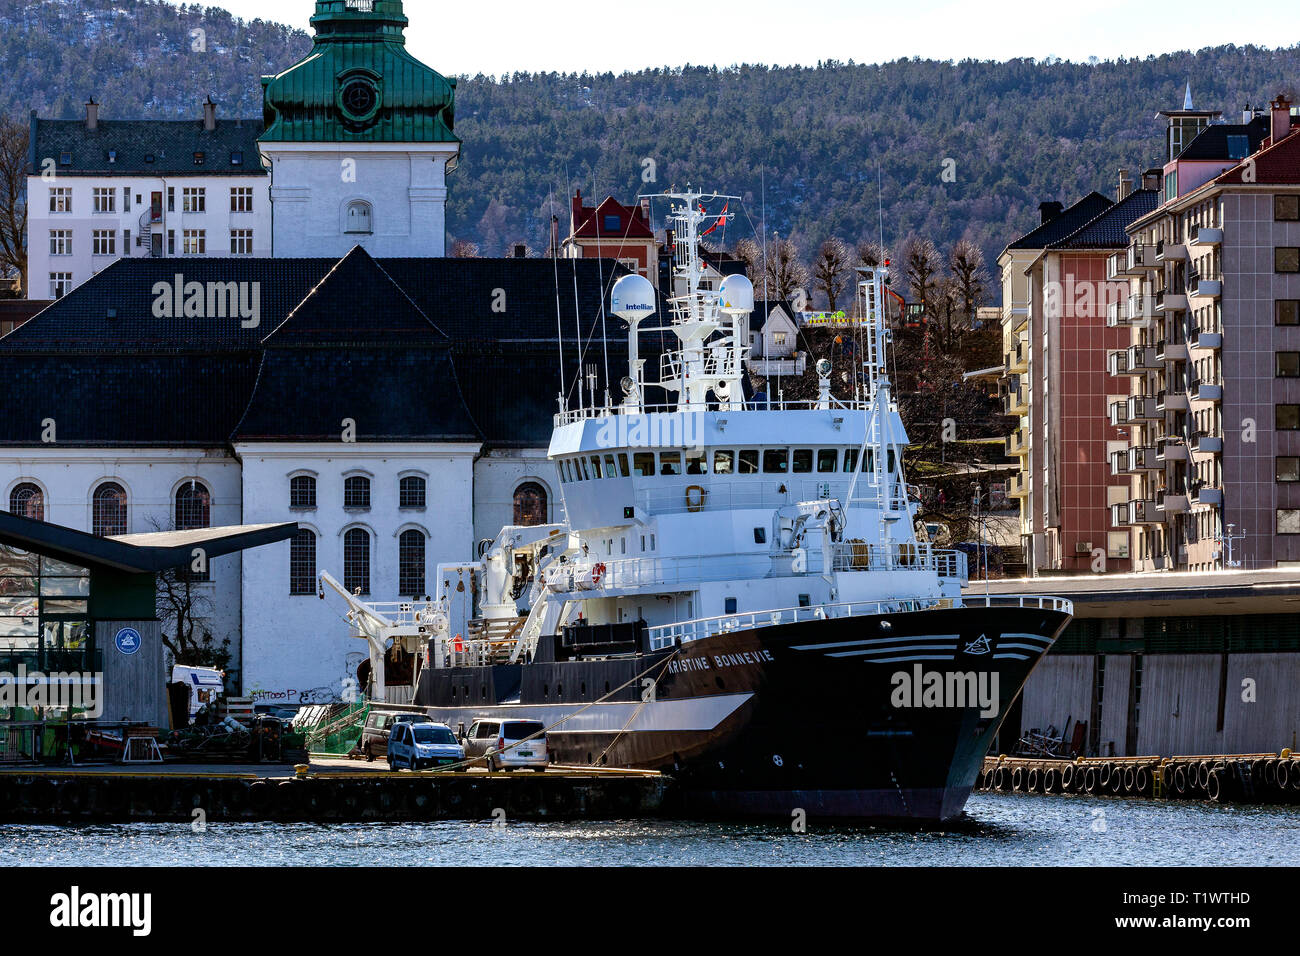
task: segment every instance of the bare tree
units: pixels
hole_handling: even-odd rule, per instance
[[[942,259],[934,243],[929,238],[914,237],[908,240],[904,248],[903,263],[908,289],[914,301],[920,305],[924,315],[932,318],[936,316],[935,310]]]
[[[451,250],[451,257],[456,258],[476,258],[480,257],[480,252],[478,244],[466,239],[458,239],[453,242]]]
[[[157,573],[156,608],[160,624],[161,637],[175,664],[226,668],[231,658],[229,638],[217,645],[212,634],[214,604],[200,585],[207,579],[187,566],[167,569]],[[176,531],[175,524],[164,525],[152,516],[148,521],[155,531]]]
[[[769,245],[766,267],[766,281],[769,292],[774,293],[780,301],[789,301],[798,293],[806,290],[809,284],[809,271],[800,258],[797,244],[790,238],[783,239],[777,238]]]
[[[23,295],[29,295],[27,276],[27,221],[28,215],[26,195],[28,164],[29,131],[27,125],[0,116],[0,273],[7,276],[18,275]]]
[[[863,266],[872,267],[883,265],[889,258],[889,253],[886,247],[878,240],[861,240],[856,247],[856,252],[858,264]]]
[[[762,247],[758,241],[748,238],[739,240],[736,244],[734,253],[735,257],[744,263],[747,277],[755,287],[756,295],[763,296],[764,259]]]
[[[985,259],[982,251],[977,244],[967,239],[960,239],[953,247],[949,255],[948,266],[959,302],[961,316],[965,322],[965,328],[974,328],[974,314],[984,296],[986,280]]]
[[[848,285],[851,262],[851,254],[846,244],[836,238],[831,238],[822,243],[813,264],[813,277],[815,288],[825,294],[830,312],[837,311],[837,301]]]

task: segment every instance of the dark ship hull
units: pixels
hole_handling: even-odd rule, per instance
[[[565,650],[554,637],[542,642],[532,663],[424,670],[414,702],[455,729],[480,716],[532,716],[556,727],[548,734],[553,762],[657,769],[672,775],[685,812],[741,816],[809,816],[940,823],[960,816],[999,726],[1033,668],[1070,619],[1064,611],[1039,607],[975,606],[800,622],[734,631],[661,651],[559,660]]]

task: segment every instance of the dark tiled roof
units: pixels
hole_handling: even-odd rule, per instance
[[[1158,207],[1161,200],[1161,191],[1154,189],[1137,189],[1122,200],[1114,204],[1068,236],[1050,245],[1050,249],[1121,249],[1127,247],[1129,240],[1126,230],[1127,226]]]
[[[41,419],[55,417],[60,443],[212,446],[237,438],[336,439],[344,417],[356,419],[359,440],[485,440],[493,444],[546,444],[561,380],[557,334],[556,268],[566,381],[572,393],[581,336],[584,364],[596,364],[604,390],[602,328],[609,341],[611,379],[616,383],[626,368],[626,324],[600,311],[608,289],[626,270],[611,261],[522,259],[373,259],[358,249],[343,259],[122,259],[0,340],[0,444],[40,444]],[[257,284],[260,325],[245,329],[240,318],[154,317],[155,287],[168,296],[179,272],[183,282]],[[657,366],[658,334],[644,333],[641,346],[648,368]]]
[[[267,175],[261,164],[257,140],[263,129],[262,119],[218,119],[215,130],[205,131],[201,118],[191,121],[151,120],[99,120],[96,130],[88,130],[84,120],[55,120],[32,118],[30,161],[36,174],[47,159],[55,161],[57,174],[109,176],[168,175]],[[196,166],[193,154],[203,152],[205,163]],[[62,165],[61,154],[70,153],[71,164]],[[242,163],[232,165],[232,154],[242,154]],[[109,151],[116,151],[116,162],[109,163]],[[154,162],[145,161],[152,154]]]
[[[1113,204],[1111,200],[1094,191],[1088,194],[1047,222],[1042,224],[1008,245],[1005,249],[1042,249],[1066,237],[1093,219]]]
[[[256,377],[260,355],[255,352],[228,352],[206,355],[184,355],[129,352],[114,354],[27,354],[0,350],[0,407],[5,411],[0,423],[0,445],[41,446],[45,419],[53,419],[58,446],[223,447],[248,403]]]
[[[1233,158],[1240,159],[1259,150],[1263,141],[1270,133],[1270,117],[1266,114],[1255,117],[1249,124],[1212,124],[1200,132],[1177,156],[1177,160],[1221,160]],[[1230,155],[1228,136],[1246,136],[1248,140],[1248,149],[1244,154],[1234,157]]]
[[[357,442],[480,441],[484,438],[471,418],[460,392],[450,353],[445,347],[397,347],[267,348],[246,414],[233,433],[232,441],[342,441],[344,419],[353,420]]]
[[[447,338],[416,305],[410,297],[362,247],[356,246],[328,272],[320,282],[263,341],[264,345],[274,347],[320,347],[324,345],[342,346],[369,343],[380,343],[390,346],[437,343],[441,348],[446,346]]]

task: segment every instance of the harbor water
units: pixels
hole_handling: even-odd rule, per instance
[[[974,794],[967,807],[967,819],[950,827],[920,831],[811,823],[799,834],[788,825],[706,821],[650,820],[610,822],[446,822],[427,824],[350,824],[212,823],[199,833],[189,824],[173,823],[76,826],[0,825],[0,865],[153,866],[439,865],[624,866],[1227,866],[1300,864],[1300,811],[1287,806],[1225,806],[1069,796]]]

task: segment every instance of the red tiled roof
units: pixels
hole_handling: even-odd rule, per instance
[[[1238,165],[1224,172],[1213,181],[1217,184],[1300,184],[1300,128],[1294,127],[1287,136],[1250,157]],[[1243,180],[1244,171],[1253,163],[1253,180]]]
[[[581,193],[577,192],[572,201],[572,238],[605,239],[654,240],[654,235],[639,205],[625,205],[608,196],[595,208],[583,205]],[[619,216],[619,225],[617,231],[606,228],[605,218],[609,216]]]

